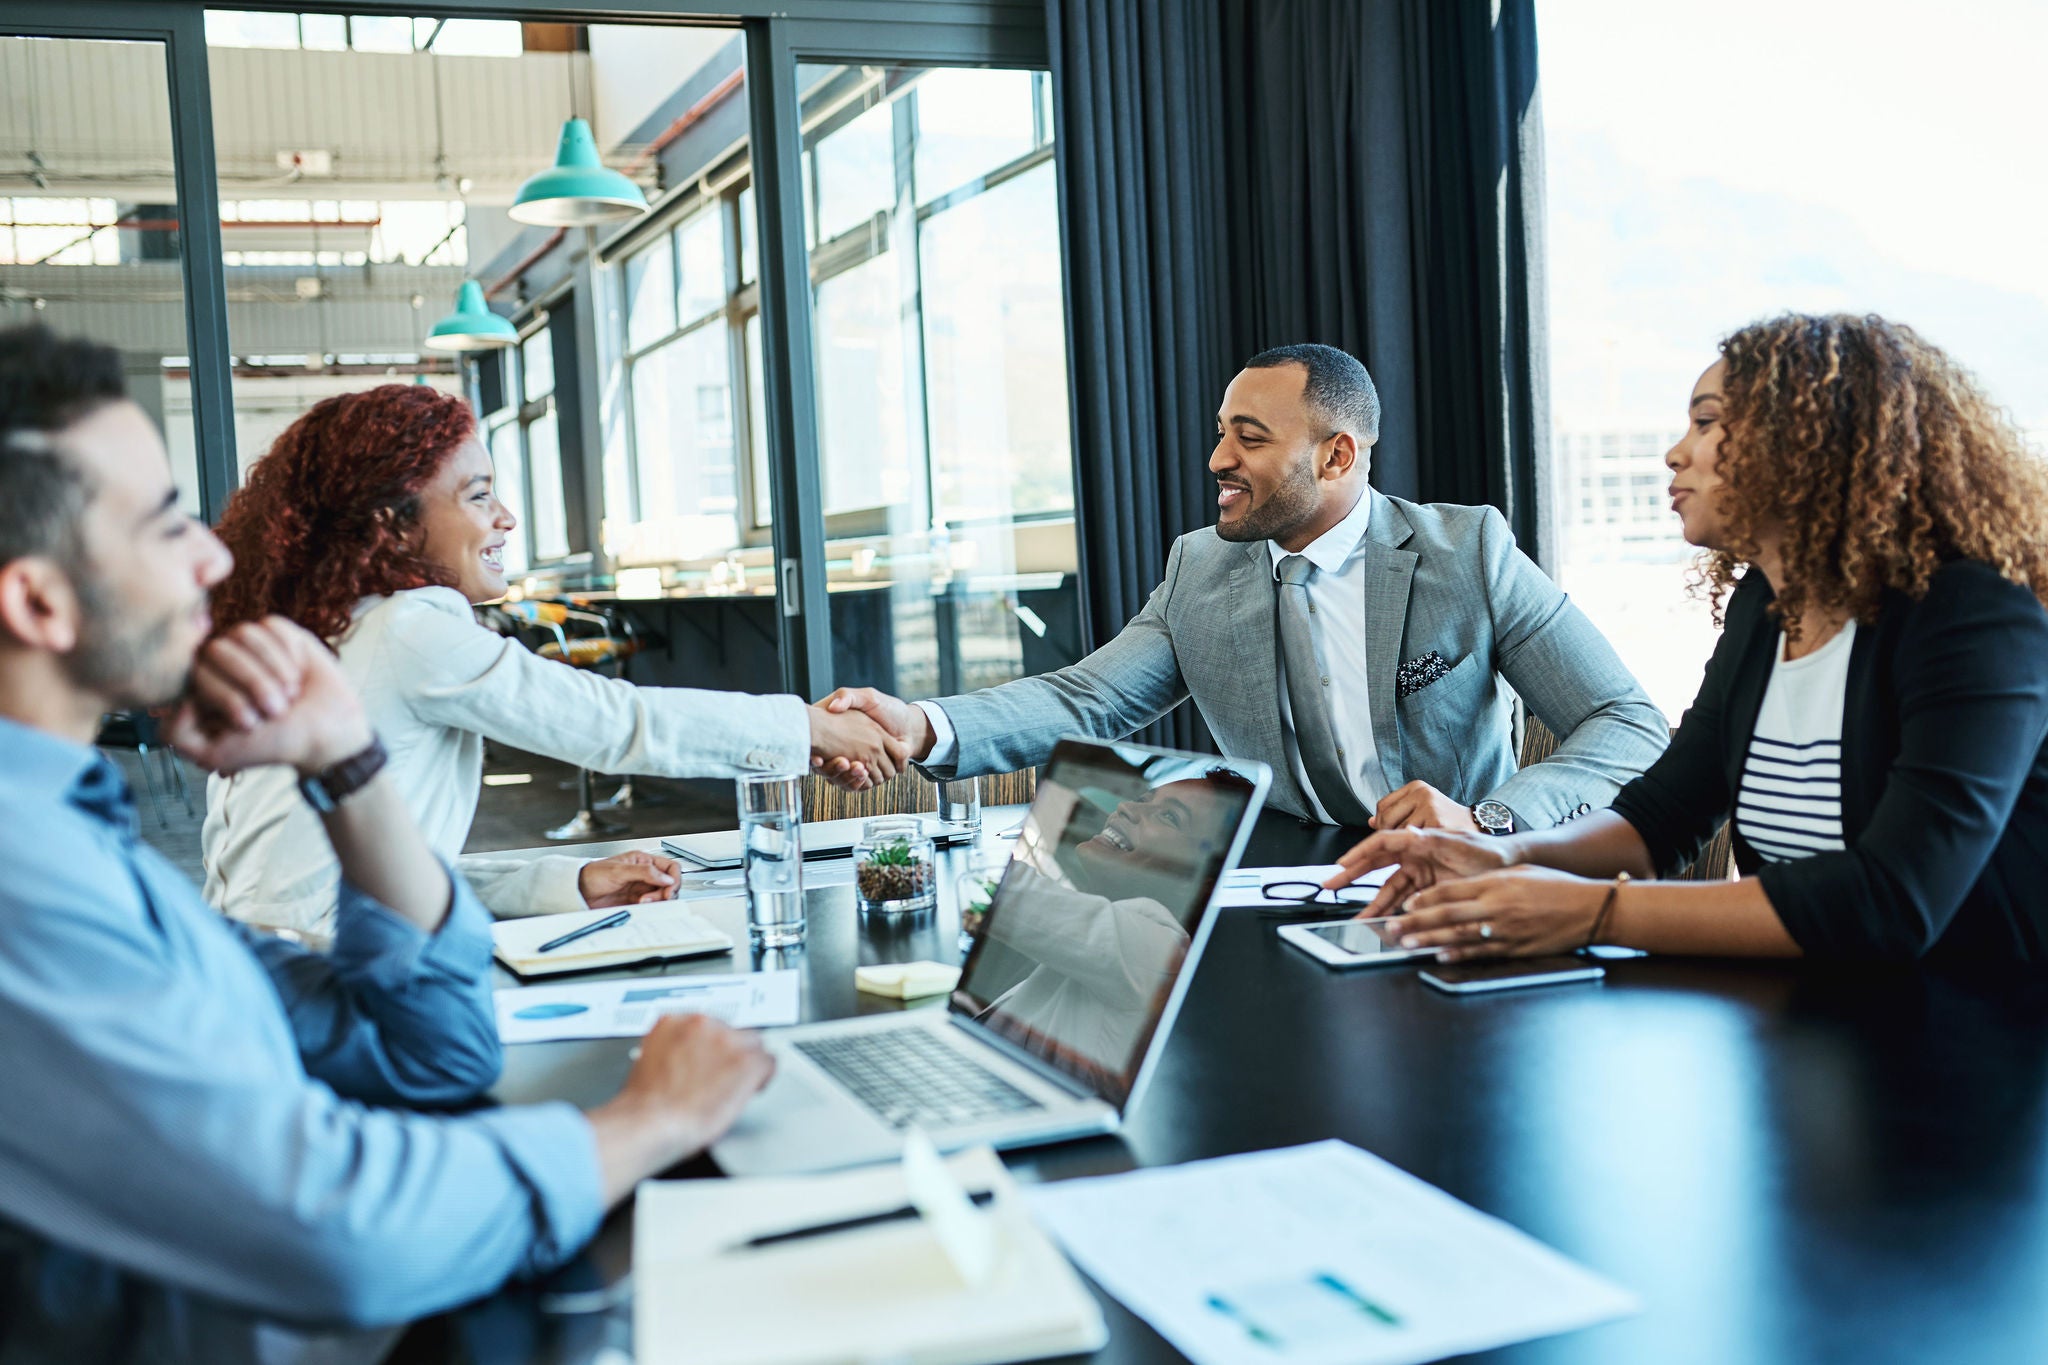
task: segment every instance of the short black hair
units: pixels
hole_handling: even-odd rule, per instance
[[[70,573],[81,568],[80,519],[95,490],[83,471],[64,453],[52,438],[101,407],[126,397],[126,379],[119,351],[84,339],[60,337],[45,326],[34,324],[0,331],[0,565],[31,555],[52,556]]]
[[[1372,379],[1360,361],[1336,347],[1315,343],[1300,343],[1265,349],[1246,362],[1244,369],[1262,369],[1297,363],[1307,370],[1304,397],[1313,412],[1334,430],[1348,431],[1368,445],[1377,441],[1381,405]]]

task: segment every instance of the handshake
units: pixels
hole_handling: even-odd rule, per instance
[[[871,688],[841,688],[809,709],[812,766],[823,778],[842,790],[861,791],[892,779],[911,762],[924,759],[934,745],[929,717],[917,706]]]

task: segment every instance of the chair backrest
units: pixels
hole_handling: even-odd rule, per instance
[[[845,792],[814,776],[805,777],[803,795],[804,817],[807,822],[929,812],[937,808],[936,790],[931,782],[915,771],[906,771],[889,781],[860,792]]]
[[[1523,734],[1518,763],[1519,767],[1525,768],[1549,758],[1559,746],[1559,739],[1545,724],[1531,713],[1525,710],[1521,713],[1523,717]]]
[[[1678,871],[1673,879],[1697,881],[1727,881],[1733,876],[1731,826],[1725,821],[1696,858]],[[1560,741],[1540,720],[1525,710],[1523,714],[1523,737],[1520,755],[1520,766],[1525,767],[1543,761],[1555,753]]]
[[[874,817],[932,812],[937,809],[937,787],[915,769],[863,792],[844,792],[816,777],[804,778],[804,808],[806,821]],[[1033,768],[1016,772],[982,777],[979,782],[982,806],[1028,804],[1035,796],[1037,773]]]

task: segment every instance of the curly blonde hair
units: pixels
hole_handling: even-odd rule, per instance
[[[2048,465],[2027,450],[2017,430],[1962,367],[1908,327],[1874,316],[1787,314],[1743,327],[1721,343],[1726,369],[1718,506],[1728,521],[1729,543],[1705,556],[1699,570],[1718,626],[1739,566],[1755,561],[1764,530],[1780,533],[1782,572],[1773,609],[1795,639],[1801,614],[1813,607],[1871,622],[1887,588],[1921,598],[1939,565],[1954,559],[1981,560],[2048,603]]]

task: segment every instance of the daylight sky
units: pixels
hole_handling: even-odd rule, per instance
[[[1544,117],[1551,148],[1551,295],[1560,418],[1597,417],[1603,407],[1641,408],[1668,368],[1690,366],[1715,335],[1757,313],[1783,307],[1873,308],[1911,320],[1973,367],[2027,427],[2048,427],[2048,118],[2043,115],[2048,6],[2044,0],[1717,0],[1538,0]]]

